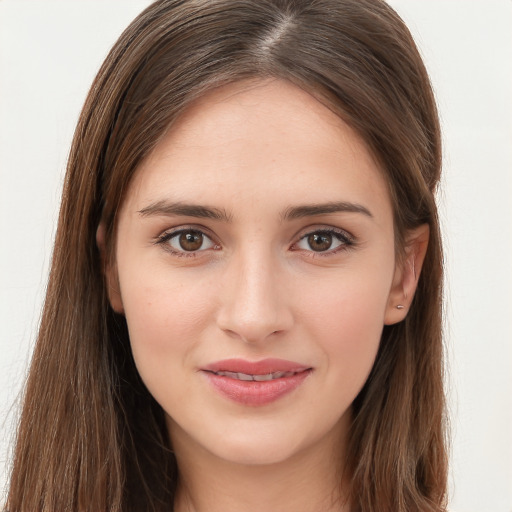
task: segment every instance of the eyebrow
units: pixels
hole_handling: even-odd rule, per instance
[[[137,212],[144,217],[163,215],[168,216],[186,216],[200,218],[205,218],[227,222],[232,220],[230,215],[223,209],[199,205],[182,203],[183,202],[170,202],[163,200],[151,204]]]
[[[292,207],[287,208],[282,215],[283,220],[292,220],[307,217],[343,212],[358,213],[363,214],[373,219],[372,213],[364,206],[356,203],[342,201],[340,202],[331,202],[319,204],[315,204]]]
[[[228,223],[232,221],[232,216],[226,210],[214,207],[178,202],[169,202],[165,200],[161,200],[153,203],[137,212],[144,217],[163,215],[166,216],[186,216],[198,218],[206,218],[226,222]],[[373,218],[372,214],[365,206],[355,203],[341,201],[343,202],[332,202],[317,204],[304,205],[287,208],[281,215],[282,220],[293,220],[308,217],[342,212],[359,213],[367,216]]]

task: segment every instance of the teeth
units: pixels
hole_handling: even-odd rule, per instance
[[[273,379],[274,378],[279,378],[274,376],[273,374],[266,374],[264,375],[254,375],[253,378],[254,381],[268,381]]]
[[[251,381],[253,380],[253,376],[248,374],[241,373],[237,373],[237,378],[240,380],[247,381]]]
[[[267,374],[257,375],[246,374],[241,372],[217,371],[219,372],[214,372],[216,375],[223,376],[240,380],[245,381],[257,381],[259,382],[264,381],[268,381],[280,378],[293,376],[297,372],[276,372]]]

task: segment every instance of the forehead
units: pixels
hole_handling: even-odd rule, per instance
[[[206,94],[190,106],[169,129],[149,156],[138,169],[127,197],[129,202],[142,203],[166,198],[170,193],[173,200],[193,200],[198,203],[238,197],[274,199],[305,203],[346,200],[371,201],[378,208],[390,211],[390,202],[386,184],[381,171],[362,139],[339,117],[307,92],[283,80],[253,80],[223,86]]]

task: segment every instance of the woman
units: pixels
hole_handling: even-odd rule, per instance
[[[8,500],[8,510],[247,510],[444,511],[446,480],[441,329],[441,252],[434,194],[440,175],[440,141],[438,119],[428,77],[408,30],[389,6],[380,1],[157,1],[135,20],[116,43],[95,80],[81,116],[70,156],[46,302],[26,392]]]

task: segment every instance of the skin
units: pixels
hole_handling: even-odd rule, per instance
[[[115,264],[106,268],[112,308],[126,316],[135,363],[146,385],[166,413],[169,433],[181,473],[176,511],[276,510],[287,511],[349,510],[340,486],[346,435],[351,419],[351,404],[367,379],[376,356],[383,326],[403,320],[412,299],[429,237],[425,225],[408,234],[405,260],[398,261],[395,254],[392,206],[383,175],[362,140],[349,126],[309,94],[285,81],[267,80],[232,84],[207,93],[182,115],[139,168],[129,188],[119,216]],[[253,407],[229,400],[211,387],[200,368],[227,357],[257,361],[268,357],[296,361],[314,369],[298,388],[271,404]],[[201,218],[182,212],[161,211],[164,203],[200,205],[224,213],[226,218]],[[291,208],[342,202],[357,206],[360,210],[286,216]],[[191,229],[204,233],[199,250],[184,251],[175,231]],[[323,237],[324,245],[311,245],[311,233]],[[97,243],[104,252],[103,226],[99,226]]]

